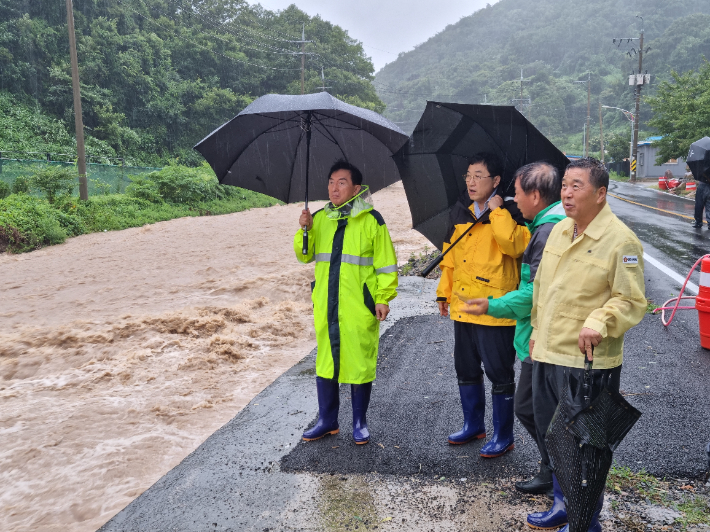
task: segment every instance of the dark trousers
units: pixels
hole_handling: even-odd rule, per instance
[[[695,212],[694,217],[697,224],[702,224],[703,220],[703,210],[705,210],[706,217],[710,211],[710,185],[703,182],[697,182],[697,187],[695,199]]]
[[[538,445],[543,463],[548,467],[550,462],[544,438],[558,404],[565,380],[571,375],[580,381],[583,377],[584,369],[574,368],[539,362],[534,362],[532,374],[533,409]],[[613,391],[619,391],[620,383],[621,366],[612,369],[592,370],[592,391],[591,396],[592,402],[602,389],[602,380],[608,382],[607,387]]]
[[[455,346],[454,351],[455,367],[459,385],[481,384],[484,372],[493,385],[493,393],[506,394],[513,394],[515,389],[515,379],[514,364],[516,356],[513,343],[515,331],[515,326],[490,326],[454,321]]]
[[[515,390],[514,407],[515,415],[530,435],[533,440],[537,442],[537,435],[534,415],[533,402],[533,389],[532,387],[533,365],[528,357],[528,362],[521,363],[521,373]]]

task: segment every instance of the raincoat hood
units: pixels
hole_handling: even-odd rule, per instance
[[[362,185],[361,191],[348,201],[339,206],[334,206],[331,201],[325,205],[324,210],[327,217],[331,219],[337,219],[349,217],[356,217],[363,213],[373,209],[372,195],[367,185]]]

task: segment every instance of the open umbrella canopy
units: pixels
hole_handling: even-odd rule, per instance
[[[691,144],[686,162],[693,175],[695,180],[710,183],[710,137],[705,137]]]
[[[521,114],[513,106],[472,105],[435,102],[430,101],[409,140],[394,156],[402,179],[412,215],[414,227],[440,250],[449,227],[449,212],[466,187],[462,177],[467,171],[468,159],[476,153],[490,152],[499,156],[505,165],[499,192],[504,196],[513,194],[513,179],[515,171],[523,165],[537,161],[544,160],[556,166],[562,175],[569,161],[563,153],[558,149]]]
[[[314,200],[328,199],[327,187],[328,169],[337,159],[344,159],[358,167],[363,174],[364,182],[374,192],[391,184],[399,179],[399,173],[390,156],[407,140],[406,134],[394,124],[377,113],[345,103],[325,92],[305,95],[265,95],[254,101],[234,118],[218,128],[195,146],[212,167],[221,183],[240,187],[269,195],[287,203],[303,201],[305,197]]]

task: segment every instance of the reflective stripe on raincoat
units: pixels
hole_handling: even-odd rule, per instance
[[[382,216],[365,201],[362,192],[352,203],[350,213],[343,213],[330,206],[313,214],[313,225],[308,234],[308,255],[302,255],[303,229],[299,230],[294,237],[294,250],[299,261],[303,263],[315,262],[315,280],[312,296],[317,343],[316,374],[322,378],[335,379],[342,383],[361,384],[375,380],[379,337],[379,322],[375,316],[375,305],[389,303],[397,294],[398,279],[396,255],[390,236]]]

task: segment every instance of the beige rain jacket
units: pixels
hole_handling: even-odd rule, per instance
[[[581,328],[587,327],[600,333],[604,339],[594,350],[594,369],[608,369],[622,365],[624,333],[642,320],[647,308],[643,270],[643,248],[636,235],[612,213],[607,203],[602,210],[577,239],[573,242],[574,221],[570,218],[560,221],[553,229],[547,241],[534,283],[531,319],[533,330],[531,338],[536,341],[531,357],[536,361],[577,368],[584,368],[584,356],[579,350],[578,339]]]

